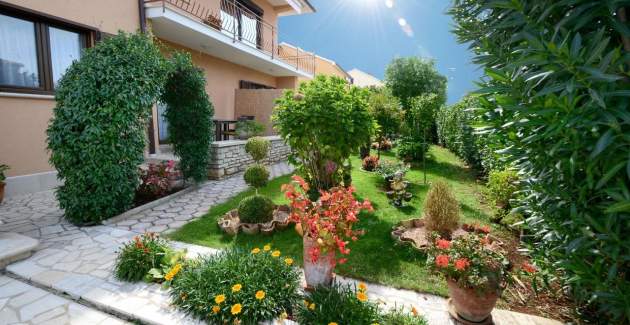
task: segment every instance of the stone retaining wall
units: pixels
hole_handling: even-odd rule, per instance
[[[212,143],[210,147],[210,159],[208,169],[208,175],[210,179],[219,179],[243,171],[254,162],[250,155],[245,152],[245,148],[246,140],[230,140],[228,141],[217,141]],[[263,137],[271,141],[271,146],[268,157],[264,162],[268,164],[286,160],[290,152],[290,147],[278,136],[268,136]]]

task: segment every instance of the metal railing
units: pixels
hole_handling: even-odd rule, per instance
[[[283,50],[278,46],[276,26],[267,22],[259,15],[235,0],[213,0],[218,2],[219,10],[212,10],[192,0],[145,0],[145,4],[158,3],[164,8],[171,7],[185,13],[190,17],[195,19],[206,25],[219,31],[229,37],[235,42],[243,43],[267,55],[272,59],[279,59],[290,65],[296,69],[314,75],[315,65],[315,56],[311,53],[297,51],[293,53]]]

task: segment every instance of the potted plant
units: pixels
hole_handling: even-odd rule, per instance
[[[9,169],[9,167],[8,166],[4,164],[0,164],[0,203],[2,203],[4,196],[5,181],[6,179],[5,171]]]
[[[481,323],[487,321],[503,289],[510,278],[509,273],[511,266],[508,260],[493,242],[487,234],[472,233],[450,241],[441,238],[436,235],[432,236],[433,245],[429,249],[427,262],[435,273],[443,274],[447,281],[449,293],[449,311],[455,319],[476,323]]]
[[[359,202],[353,197],[354,187],[335,187],[327,191],[320,191],[320,198],[316,201],[311,201],[308,196],[310,186],[300,176],[293,176],[291,183],[283,185],[282,189],[290,203],[291,209],[290,219],[297,224],[296,228],[303,238],[304,269],[307,288],[311,289],[320,286],[331,286],[334,268],[337,263],[345,263],[346,258],[337,258],[337,253],[342,256],[350,254],[349,241],[356,241],[362,232],[352,228],[359,221],[358,216],[362,210],[373,211],[370,201]]]

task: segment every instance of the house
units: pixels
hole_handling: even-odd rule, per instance
[[[346,80],[350,84],[352,84],[352,77],[338,64],[334,61],[311,52],[306,51],[296,46],[283,42],[279,46],[280,52],[285,54],[290,57],[301,57],[305,54],[309,59],[312,55],[314,58],[314,75],[324,74],[323,75],[340,77]],[[312,78],[310,78],[299,77],[298,80],[303,82]]]
[[[353,84],[359,87],[383,87],[384,83],[380,80],[372,75],[355,68],[349,71],[348,73],[353,79]]]
[[[150,31],[167,47],[190,52],[196,65],[204,70],[207,81],[207,91],[214,105],[216,119],[233,121],[243,115],[250,115],[244,107],[251,103],[273,107],[273,101],[284,89],[297,87],[299,80],[312,78],[314,74],[315,57],[311,52],[291,53],[281,52],[278,39],[278,21],[282,16],[308,14],[316,11],[308,0],[122,0],[96,1],[72,0],[0,0],[0,162],[10,166],[7,182],[7,196],[47,189],[57,185],[56,173],[48,161],[45,131],[53,113],[55,84],[74,60],[80,58],[82,49],[92,46],[101,39],[122,30],[127,32]],[[147,155],[160,154],[160,145],[168,139],[165,121],[160,118],[161,105],[156,105],[152,111],[152,118],[147,128]]]

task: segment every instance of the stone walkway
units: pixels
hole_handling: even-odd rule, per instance
[[[9,265],[5,271],[18,281],[0,275],[0,321],[0,325],[25,321],[3,316],[18,314],[24,309],[33,311],[28,315],[31,323],[48,318],[65,320],[54,324],[74,323],[81,324],[100,324],[97,322],[121,322],[120,319],[141,321],[146,324],[196,324],[200,323],[174,309],[169,302],[168,292],[155,285],[140,283],[130,284],[117,281],[112,274],[117,249],[124,243],[145,230],[158,232],[171,231],[202,215],[213,205],[223,202],[246,187],[240,174],[228,179],[206,182],[194,191],[182,195],[177,198],[127,219],[108,225],[89,227],[75,227],[64,220],[52,192],[44,192],[9,199],[0,206],[0,231],[11,231],[39,239],[41,244],[37,252],[28,259]],[[428,318],[431,324],[453,324],[446,314],[444,298],[376,285],[370,285],[369,295],[373,299],[381,301],[389,306],[414,306]],[[494,314],[495,324],[560,324],[538,317],[498,310]],[[172,243],[177,248],[187,248],[190,256],[213,253],[213,249],[181,243]],[[273,165],[272,172],[274,178],[292,171],[287,164]],[[16,302],[28,300],[21,296],[35,297],[20,308]],[[27,281],[48,291],[30,286]],[[109,316],[92,308],[106,312]]]

